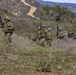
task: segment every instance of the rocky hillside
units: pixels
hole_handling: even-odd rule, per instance
[[[31,9],[31,7],[35,7],[36,8],[36,10],[32,10],[32,14],[33,16],[35,15],[35,16],[38,16],[38,13],[41,8],[41,5],[37,1],[33,0],[30,1],[30,0],[0,0],[0,8],[7,10],[7,12],[13,13],[12,14],[14,14],[15,16],[27,17],[27,16],[31,16],[32,17],[31,15],[28,15],[29,12],[30,12]],[[22,1],[24,1],[23,3]],[[26,5],[25,3],[27,3]],[[24,3],[24,2],[26,2]]]

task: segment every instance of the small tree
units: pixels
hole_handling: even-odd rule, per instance
[[[46,12],[46,15],[49,15],[50,9],[50,7],[49,6],[45,6],[44,8],[43,6],[43,10]]]

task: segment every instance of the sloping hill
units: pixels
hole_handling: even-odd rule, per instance
[[[21,0],[24,4],[32,8],[30,10],[27,14],[27,15],[32,17],[38,19],[38,18],[34,16],[34,12],[36,12],[37,8],[37,7],[32,6],[26,2],[24,1],[26,0]]]
[[[6,0],[8,1],[4,0],[0,0],[0,7],[15,15],[15,16],[26,17],[29,15],[30,16],[34,18],[36,18],[37,15],[38,17],[38,13],[41,8],[41,6],[37,1],[33,0],[29,1],[31,0],[27,1],[29,0],[24,1],[26,0]]]

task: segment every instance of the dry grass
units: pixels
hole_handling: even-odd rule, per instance
[[[3,35],[4,34],[0,33],[1,37],[0,35],[0,74],[3,75],[75,75],[76,73],[75,68],[76,70],[75,64],[76,66],[76,59],[75,61],[76,56],[75,53],[76,55],[75,46],[76,48],[75,40],[72,40],[70,39],[69,43],[67,43],[63,41],[59,44],[59,45],[58,47],[58,42],[55,38],[55,40],[53,40],[52,47],[45,48],[38,45],[37,44],[26,37],[20,36],[14,33],[12,36],[12,41],[11,46],[8,46],[5,51],[7,52],[5,53],[3,53],[5,47],[3,39]],[[38,65],[39,60],[42,60],[42,62],[46,60],[46,61],[49,60],[50,60],[50,64],[51,72],[49,73],[42,72],[38,72],[36,71],[36,67],[34,66]],[[39,66],[41,65],[40,63]]]
[[[52,46],[59,48],[61,48],[63,50],[71,50],[76,48],[76,40],[71,38],[69,38],[69,41],[65,41],[64,39],[60,40],[56,39],[53,40]]]

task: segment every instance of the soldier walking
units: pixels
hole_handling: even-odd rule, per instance
[[[8,17],[5,18],[4,31],[4,35],[6,44],[9,43],[11,43],[11,37],[13,33],[14,29],[13,25],[10,21],[10,18]]]
[[[43,25],[41,26],[43,27],[39,28],[37,36],[37,43],[42,46],[46,46],[46,32],[47,34],[46,30],[45,25]]]

